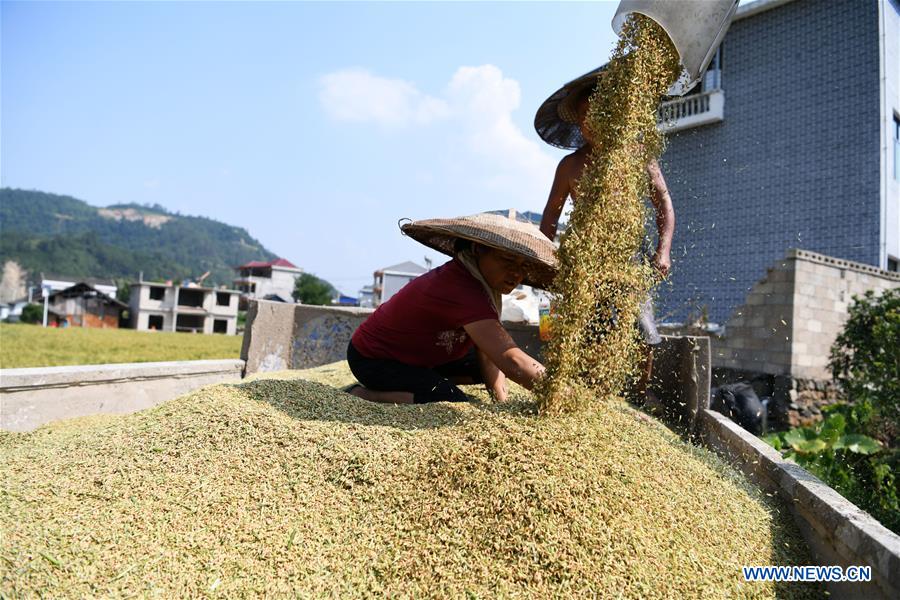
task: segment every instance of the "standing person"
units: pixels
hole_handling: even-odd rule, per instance
[[[535,120],[535,126],[542,139],[552,145],[563,148],[576,150],[560,160],[543,214],[540,229],[550,240],[555,238],[561,213],[566,200],[571,196],[572,202],[577,202],[577,184],[593,150],[589,132],[585,125],[590,98],[605,67],[601,67],[568,83],[546,100],[538,110]],[[675,225],[674,209],[666,183],[657,161],[653,160],[646,166],[651,185],[651,199],[654,209],[658,237],[656,250],[652,257],[652,263],[662,278],[667,277],[671,266],[671,246]],[[639,325],[645,345],[644,362],[636,392],[643,398],[652,372],[653,357],[652,347],[661,342],[654,318],[652,301],[649,297],[641,306]]]
[[[507,377],[530,390],[544,371],[543,366],[519,348],[500,323],[501,295],[510,292],[522,282],[544,288],[552,281],[556,269],[555,247],[534,226],[489,213],[454,219],[434,219],[408,223],[402,227],[403,233],[430,247],[453,257],[451,261],[413,280],[378,308],[353,334],[347,353],[349,366],[361,385],[350,386],[347,392],[370,401],[392,403],[422,403],[440,401],[464,401],[469,399],[456,385],[483,383],[497,401],[507,399]]]

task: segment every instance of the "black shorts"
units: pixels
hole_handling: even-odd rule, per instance
[[[347,358],[350,369],[359,382],[368,389],[379,391],[400,391],[413,393],[415,403],[425,403],[443,401],[457,402],[469,400],[468,396],[449,379],[457,377],[470,379],[473,384],[484,383],[480,370],[474,348],[462,359],[431,368],[413,366],[389,359],[374,359],[363,356],[351,343],[347,346]]]
[[[654,316],[653,300],[649,297],[641,304],[639,317],[636,325],[640,331],[643,342],[648,345],[653,346],[660,344],[662,340],[657,328]],[[588,328],[593,339],[599,342],[605,335],[606,331],[617,326],[618,318],[614,307],[609,307],[600,301],[597,305],[593,319]]]

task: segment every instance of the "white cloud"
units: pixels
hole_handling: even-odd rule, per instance
[[[413,124],[423,125],[442,119],[452,126],[438,132],[450,138],[436,141],[438,145],[449,149],[451,162],[464,170],[472,182],[488,190],[508,192],[521,207],[534,206],[546,198],[557,162],[537,141],[528,137],[513,121],[512,115],[521,105],[521,91],[517,81],[504,76],[498,67],[489,64],[475,67],[463,66],[456,70],[441,97],[434,97],[420,92],[414,84],[402,80],[379,77],[363,69],[346,69],[322,76],[319,99],[327,113],[336,120],[377,123],[382,125],[399,126]]]
[[[391,126],[400,126],[410,124],[424,124],[448,116],[449,110],[446,102],[419,92],[413,84],[399,79],[388,79],[374,75],[364,69],[345,69],[321,77],[319,99],[328,114],[336,120],[364,122],[374,122]]]
[[[530,190],[534,188],[542,189],[538,194],[547,194],[557,162],[534,140],[528,138],[512,119],[512,113],[520,107],[521,95],[518,81],[504,77],[500,69],[490,64],[477,67],[460,67],[454,75],[448,87],[455,116],[461,121],[464,140],[469,150],[483,161],[484,166],[493,170],[486,182],[492,188],[526,187]]]

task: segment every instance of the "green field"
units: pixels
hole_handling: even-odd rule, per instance
[[[116,363],[239,358],[242,336],[234,336],[163,332],[149,332],[126,329],[102,329],[76,328],[56,329],[27,324],[0,324],[0,368],[11,368]]]

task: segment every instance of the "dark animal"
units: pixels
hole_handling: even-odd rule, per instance
[[[767,409],[768,399],[761,401],[755,392],[752,386],[746,383],[737,383],[721,386],[716,392],[713,399],[711,408],[727,416],[742,427],[755,435],[761,435],[766,431]]]

